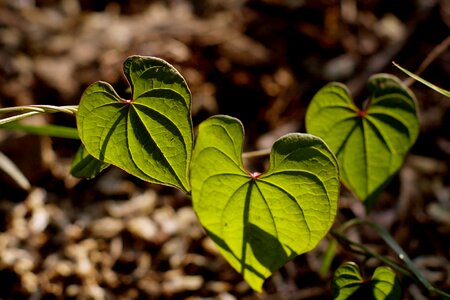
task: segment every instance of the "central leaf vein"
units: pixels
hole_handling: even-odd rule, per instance
[[[296,197],[293,195],[286,189],[270,182],[266,180],[261,179],[261,183],[262,182],[276,189],[277,189],[283,193],[288,196],[289,199],[293,201],[293,203],[297,206],[299,211],[300,211],[302,218],[303,221],[308,230],[308,236],[309,234],[308,241],[308,247],[311,239],[310,240],[310,236],[312,231],[309,225],[307,220],[303,209],[300,204],[296,201]]]
[[[136,119],[140,121],[140,125],[146,129],[145,133],[146,132],[150,138],[151,141],[153,141],[155,149],[158,151],[162,159],[161,163],[166,165],[168,168],[169,172],[173,174],[179,184],[184,187],[184,183],[181,182],[179,176],[176,172],[174,168],[169,160],[166,156],[164,152],[154,138],[150,129],[149,129],[140,115],[138,110],[137,109],[133,107],[133,109],[129,111],[129,118],[131,118],[131,113],[133,112],[137,117]],[[141,167],[137,165],[134,158],[132,159],[135,164],[141,171],[145,173],[145,171]],[[131,132],[132,128],[127,127],[128,131]],[[130,126],[134,126],[133,125],[130,121]],[[131,152],[131,157],[133,157],[133,155]],[[163,117],[164,119],[164,116],[160,116]]]

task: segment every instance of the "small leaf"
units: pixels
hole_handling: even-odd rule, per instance
[[[102,162],[98,160],[89,154],[86,150],[83,144],[82,144],[75,155],[73,162],[72,160],[71,168],[70,172],[72,176],[80,178],[92,179],[109,166],[110,164]]]
[[[322,140],[309,134],[289,134],[276,141],[271,152],[269,170],[263,174],[246,172],[242,164],[243,128],[239,120],[226,116],[215,116],[200,124],[192,162],[191,174],[192,196],[193,205],[200,221],[225,258],[245,279],[254,290],[261,291],[264,280],[284,264],[298,255],[313,249],[329,230],[335,218],[339,191],[339,178],[337,162],[334,156]]]
[[[382,266],[377,268],[376,268],[374,273],[372,277],[371,284],[370,284],[373,289],[373,294],[375,299],[380,300],[384,299],[387,300],[396,300],[401,298],[401,292],[400,285],[398,281],[394,272],[388,267]]]
[[[369,79],[368,87],[372,95],[366,110],[359,110],[352,101],[347,88],[339,83],[330,83],[319,91],[312,100],[306,114],[306,126],[309,133],[322,137],[336,155],[340,164],[342,181],[358,197],[370,205],[389,182],[402,165],[407,152],[414,143],[419,133],[419,123],[413,94],[395,77],[385,74],[378,74]]]
[[[352,262],[346,262],[339,267],[335,272],[332,283],[332,288],[333,298],[337,300],[344,300],[350,298],[361,286],[364,281],[360,273],[358,265]]]
[[[354,262],[346,262],[339,267],[336,271],[332,283],[332,288],[333,298],[336,300],[358,299],[375,300],[397,300],[401,298],[401,292],[399,283],[394,272],[389,268],[383,266],[376,268],[371,280],[369,281],[365,281],[360,274],[359,268]]]
[[[115,165],[133,175],[146,181],[174,186],[186,191],[190,190],[188,179],[188,171],[192,149],[192,128],[190,111],[191,107],[191,95],[185,80],[173,67],[163,60],[151,57],[131,56],[124,63],[124,72],[132,88],[132,99],[128,100],[121,99],[110,85],[105,82],[97,82],[87,88],[83,95],[79,105],[77,122],[80,137],[88,152],[95,158],[103,162]]]

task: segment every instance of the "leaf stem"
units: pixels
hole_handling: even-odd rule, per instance
[[[259,150],[253,151],[245,152],[242,154],[242,158],[247,159],[255,158],[260,157],[262,157],[270,155],[271,151],[271,149],[261,149],[263,150]]]
[[[346,237],[337,230],[331,230],[331,234],[336,240],[342,244],[351,251],[359,254],[375,258],[379,260],[387,265],[393,269],[406,276],[414,279],[410,271],[402,267],[392,260],[372,251],[367,247],[361,244],[351,240]],[[351,247],[353,246],[359,249],[358,250]]]
[[[426,68],[438,57],[443,53],[447,50],[446,49],[450,46],[450,36],[448,36],[440,43],[435,47],[432,50],[426,57],[422,62],[417,70],[414,72],[417,77],[407,78],[409,79],[404,80],[404,84],[409,87],[413,84],[415,80],[419,80],[416,78],[419,77]],[[394,65],[399,66],[394,63]]]

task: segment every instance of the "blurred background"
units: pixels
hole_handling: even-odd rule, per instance
[[[358,104],[367,97],[366,82],[372,74],[384,72],[406,79],[405,75],[392,65],[392,60],[413,72],[431,55],[432,60],[421,76],[445,89],[450,90],[450,1],[416,0],[173,0],[167,1],[121,0],[113,1],[61,0],[0,0],[0,107],[32,104],[77,105],[84,89],[93,82],[101,80],[111,83],[124,98],[128,85],[121,70],[125,58],[135,54],[161,57],[174,65],[186,79],[192,92],[194,126],[213,114],[227,114],[241,119],[246,129],[246,150],[269,149],[275,139],[289,132],[305,132],[304,115],[309,102],[315,93],[329,81],[338,81],[347,84]],[[41,137],[0,129],[0,152],[16,163],[32,186],[28,191],[0,171],[0,299],[331,299],[330,277],[339,264],[349,259],[358,262],[368,278],[379,262],[357,256],[339,247],[329,272],[320,273],[321,263],[330,240],[326,237],[316,249],[289,262],[265,282],[263,295],[256,295],[218,253],[199,225],[188,198],[176,190],[143,182],[112,167],[93,180],[78,180],[69,175],[70,163],[80,143],[76,140]],[[445,291],[450,292],[450,100],[417,82],[410,86],[416,95],[420,109],[421,132],[402,169],[367,216],[361,203],[343,188],[336,225],[356,216],[368,218],[387,228],[433,284]],[[394,255],[377,237],[365,232],[349,232],[351,238],[362,241],[380,253]],[[27,120],[35,124],[47,123],[75,127],[75,117],[63,114],[52,114]],[[400,277],[405,299],[426,299],[430,297],[409,279]],[[254,162],[255,168],[262,168],[265,162]],[[431,54],[440,46],[438,55]]]

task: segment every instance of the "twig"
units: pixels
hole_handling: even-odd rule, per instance
[[[436,46],[432,50],[423,61],[419,67],[414,73],[418,76],[420,76],[423,71],[438,57],[450,46],[450,34],[449,36]],[[417,80],[412,77],[410,77],[404,80],[404,84],[409,87],[410,86]]]
[[[431,5],[421,10],[419,15],[414,16],[407,24],[405,24],[408,30],[404,37],[387,45],[384,49],[370,58],[365,65],[365,68],[359,72],[359,75],[346,83],[351,93],[356,98],[359,96],[366,86],[368,78],[374,74],[380,72],[387,67],[390,63],[404,47],[411,38],[421,22],[430,16],[433,8],[438,4],[438,0]]]
[[[248,159],[253,158],[266,156],[270,155],[271,149],[261,149],[263,150],[258,150],[254,151],[246,152],[243,153],[242,156],[244,159]]]

